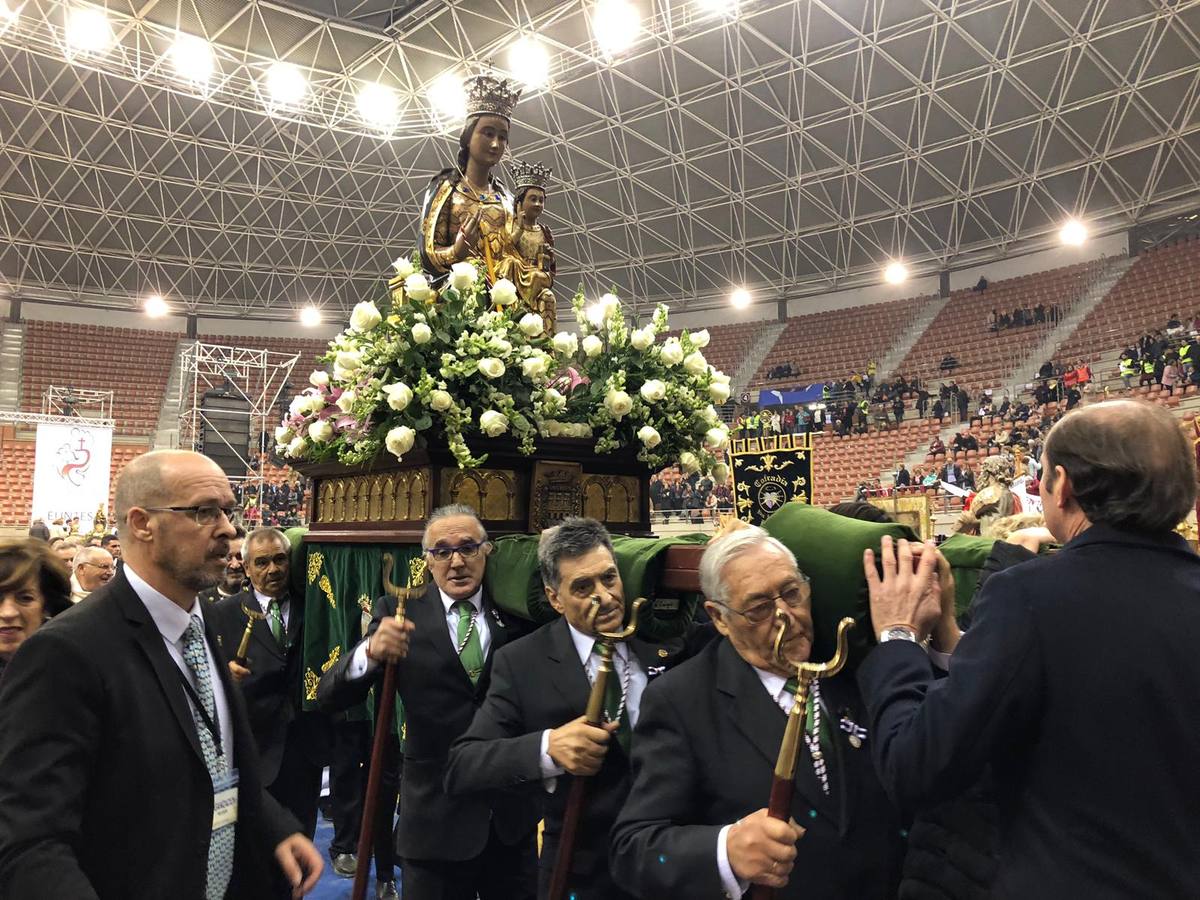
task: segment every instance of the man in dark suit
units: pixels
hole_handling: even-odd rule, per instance
[[[895,897],[904,846],[901,825],[874,773],[854,678],[845,674],[820,682],[809,699],[813,713],[796,768],[793,824],[767,817],[766,803],[795,688],[787,680],[809,656],[812,640],[811,590],[788,548],[760,529],[747,526],[711,542],[701,560],[700,579],[708,613],[724,640],[714,640],[697,656],[655,680],[644,696],[634,743],[632,788],[612,830],[612,869],[615,882],[637,897],[697,899],[739,897],[754,883],[774,887],[780,900],[819,898],[869,900]],[[781,622],[787,624],[781,663],[772,649]]]
[[[919,644],[937,610],[928,590],[929,564],[926,556],[914,573],[911,549],[902,541],[897,554],[885,543],[882,581],[869,554],[866,559],[873,622],[881,640],[857,674],[869,708],[877,767],[891,795],[907,809],[920,811],[974,784],[989,766],[1000,805],[998,873],[990,891],[992,897],[1195,897],[1200,880],[1200,819],[1194,799],[1200,795],[1200,735],[1192,713],[1200,704],[1194,636],[1200,632],[1200,559],[1172,529],[1193,507],[1197,487],[1193,449],[1167,410],[1121,399],[1067,414],[1049,433],[1043,453],[1044,476],[1040,487],[1047,527],[1063,546],[1062,551],[1000,571],[985,581],[970,626],[953,653],[948,676],[934,686],[928,659]]]
[[[221,572],[233,529],[228,519],[234,501],[227,478],[213,462],[190,451],[158,451],[140,456],[124,468],[117,486],[116,509],[124,553],[122,571],[87,599],[36,631],[13,657],[0,687],[0,894],[12,900],[60,897],[75,900],[160,900],[164,897],[256,900],[269,895],[278,861],[296,897],[312,888],[322,870],[322,859],[288,813],[263,791],[245,707],[225,667],[197,592],[213,584]]]
[[[301,709],[304,692],[303,650],[304,638],[304,601],[290,597],[290,541],[280,529],[264,527],[249,533],[240,552],[251,585],[247,591],[218,600],[213,607],[213,623],[233,676],[247,702],[250,721],[259,754],[261,780],[271,794],[301,822],[302,831],[311,838],[315,834],[322,770],[328,758],[329,722],[325,713]],[[252,618],[247,667],[233,660],[250,617],[249,610],[260,615]]]
[[[897,465],[897,469],[894,477],[895,487],[907,487],[911,485],[911,474],[902,460]]]
[[[222,576],[215,585],[200,592],[199,597],[207,603],[214,603],[224,597],[229,597],[241,592],[245,584],[245,573],[241,551],[246,532],[242,526],[234,525],[235,535],[230,541],[230,554],[226,561]]]
[[[433,582],[423,596],[407,602],[405,621],[396,619],[397,601],[388,595],[377,600],[367,637],[323,676],[317,691],[321,709],[336,711],[362,701],[387,662],[397,663],[397,688],[404,705],[406,737],[399,817],[394,846],[403,863],[404,900],[520,900],[536,894],[535,809],[529,797],[510,795],[451,797],[443,786],[450,746],[467,728],[486,695],[496,651],[522,634],[518,622],[502,613],[483,589],[483,576],[491,544],[473,509],[455,504],[435,510],[428,519],[422,543]]]
[[[599,665],[597,631],[618,632],[624,627],[626,605],[623,586],[607,531],[594,519],[571,518],[544,533],[539,544],[539,563],[548,600],[563,617],[498,652],[487,697],[468,730],[453,746],[445,779],[450,794],[503,790],[522,784],[541,797],[545,824],[540,862],[539,897],[546,897],[556,862],[570,779],[560,776],[590,777],[587,798],[574,849],[567,891],[578,900],[615,900],[629,896],[612,884],[608,861],[609,830],[629,790],[629,732],[637,723],[642,693],[647,683],[688,655],[687,635],[658,645],[635,638],[616,644],[609,683],[610,709],[602,729],[586,723],[584,714]],[[594,597],[599,606],[595,620],[590,619]]]

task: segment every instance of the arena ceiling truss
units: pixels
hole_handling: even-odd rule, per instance
[[[732,286],[746,285],[759,303],[877,281],[885,263],[900,257],[918,274],[1048,245],[1064,218],[1078,214],[1095,231],[1114,230],[1195,205],[1200,165],[1200,4],[1194,0],[743,0],[739,3],[636,1],[641,23],[631,47],[608,57],[594,39],[595,1],[494,0],[390,3],[379,0],[108,0],[112,46],[67,57],[65,28],[74,0],[26,0],[0,36],[0,290],[18,296],[130,306],[157,292],[180,310],[289,317],[310,301],[340,319],[355,301],[375,294],[392,258],[413,248],[419,204],[429,175],[450,162],[457,134],[431,110],[427,90],[446,74],[503,62],[507,48],[520,36],[534,36],[549,53],[547,86],[527,91],[514,116],[512,150],[555,169],[548,216],[558,245],[560,296],[581,282],[590,292],[614,287],[638,301],[668,300],[697,309],[723,302]],[[167,51],[180,31],[212,42],[213,75],[201,86],[174,76]],[[274,109],[263,94],[266,72],[281,59],[307,75],[309,90],[298,106]],[[368,81],[391,87],[397,106],[385,133],[363,122],[355,92]]]

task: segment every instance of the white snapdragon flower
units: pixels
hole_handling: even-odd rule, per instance
[[[539,314],[530,312],[522,316],[518,324],[520,331],[528,337],[536,337],[542,334],[544,330],[544,320]]]
[[[352,329],[357,332],[369,332],[382,322],[382,316],[375,304],[369,301],[364,301],[355,305],[350,318],[350,324]]]
[[[559,332],[552,338],[552,344],[555,351],[561,355],[566,356],[572,356],[578,351],[578,340],[576,334],[569,332]]]
[[[655,336],[653,331],[649,326],[635,329],[630,335],[630,343],[634,348],[640,352],[644,351],[654,344]]]
[[[663,381],[656,379],[650,379],[644,383],[640,389],[640,395],[646,402],[655,403],[664,399],[666,395],[666,386]]]
[[[490,379],[496,379],[502,376],[505,371],[505,365],[501,360],[494,357],[486,357],[479,360],[477,364],[478,371]]]
[[[428,299],[432,295],[432,290],[424,274],[418,272],[414,272],[406,277],[404,283],[404,290],[409,299],[418,302],[422,302]]]
[[[326,420],[318,420],[309,425],[308,431],[308,437],[315,443],[324,443],[328,441],[333,437],[334,431],[332,424]]]
[[[645,425],[637,431],[637,436],[648,449],[652,449],[661,443],[661,437],[658,431],[653,427],[649,425]]]
[[[460,292],[465,291],[473,287],[478,278],[478,272],[475,266],[469,262],[459,262],[452,265],[448,281],[451,287]]]
[[[672,337],[664,341],[660,349],[660,358],[665,366],[674,367],[683,361],[684,353],[682,346],[678,338]]]
[[[502,413],[495,410],[487,410],[480,415],[480,429],[489,437],[497,437],[506,432],[509,426],[509,419]]]
[[[314,387],[325,388],[329,386],[330,380],[328,372],[321,370],[316,370],[311,373],[309,380]]]
[[[344,390],[336,402],[338,409],[347,414],[350,413],[357,398],[355,390]]]
[[[703,349],[709,345],[711,338],[707,329],[702,329],[695,332],[689,332],[689,336],[693,344],[696,348]]]
[[[704,374],[708,371],[709,366],[703,355],[699,351],[695,351],[687,355],[683,362],[683,367],[690,375],[697,376]]]
[[[417,322],[412,326],[411,333],[415,344],[422,345],[427,343],[433,338],[433,332],[429,325],[423,322]]]
[[[603,350],[603,343],[601,339],[595,335],[587,335],[583,340],[581,345],[586,357],[593,358],[599,355]]]
[[[490,296],[492,302],[500,306],[507,306],[517,302],[518,296],[515,285],[508,279],[501,278],[491,287]]]
[[[439,412],[443,412],[451,408],[453,404],[453,400],[451,396],[446,390],[436,389],[430,392],[429,403],[432,409]]]
[[[411,259],[405,257],[398,257],[392,264],[399,278],[406,279],[416,271]]]
[[[398,411],[402,411],[407,408],[411,402],[413,395],[412,391],[403,381],[389,385],[383,386],[382,390],[386,397],[388,406],[393,410]]]
[[[604,399],[604,403],[605,407],[614,418],[618,420],[631,411],[632,407],[632,399],[629,394],[621,390],[611,389],[607,393]]]
[[[415,442],[416,432],[408,426],[400,426],[390,429],[385,437],[385,448],[399,459],[412,448]]]
[[[543,403],[548,410],[555,411],[560,411],[566,408],[566,397],[554,388],[547,388],[544,393]]]

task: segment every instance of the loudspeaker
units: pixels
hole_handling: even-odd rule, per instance
[[[244,398],[206,394],[202,399],[201,440],[200,452],[215,462],[228,476],[245,477],[250,440],[250,404]]]

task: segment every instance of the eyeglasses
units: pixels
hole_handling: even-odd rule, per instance
[[[751,625],[759,625],[771,618],[774,614],[778,601],[782,601],[788,608],[796,608],[806,601],[811,593],[811,580],[802,573],[798,576],[801,580],[800,584],[790,586],[781,591],[779,595],[764,601],[757,603],[745,610],[737,610],[725,603],[717,603],[728,611],[742,617]]]
[[[484,546],[489,546],[490,542],[479,543],[469,542],[456,547],[442,547],[428,548],[424,551],[429,554],[436,560],[442,562],[449,561],[456,552],[465,560],[474,559]]]
[[[82,566],[90,566],[105,572],[112,572],[116,570],[113,564],[98,564],[86,562],[78,564]]]
[[[227,521],[232,522],[235,508],[231,506],[225,507],[210,505],[203,506],[186,506],[146,507],[146,511],[166,511],[187,514],[200,526],[210,526],[218,523],[222,514]]]

